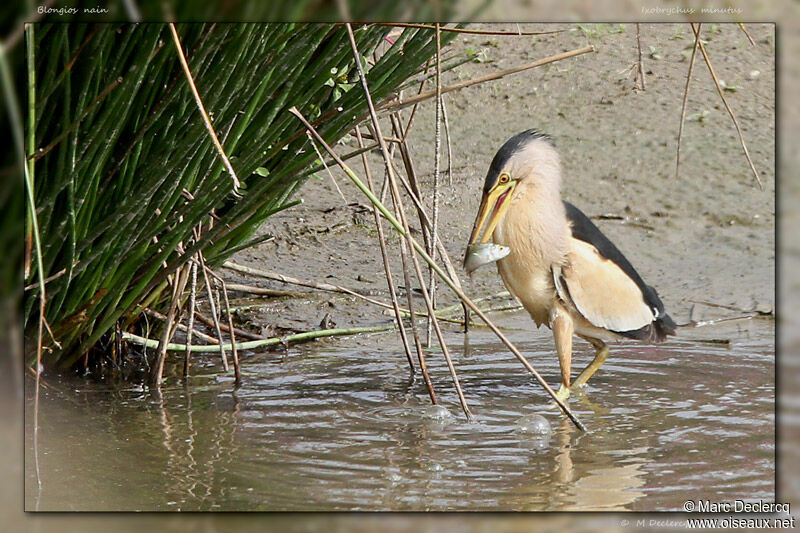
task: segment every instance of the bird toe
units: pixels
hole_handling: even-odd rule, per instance
[[[563,402],[564,402],[569,398],[570,394],[570,388],[565,386],[562,382],[556,394],[556,396]]]

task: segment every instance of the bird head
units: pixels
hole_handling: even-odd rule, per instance
[[[552,181],[558,186],[560,173],[558,169],[558,157],[551,139],[547,135],[532,129],[517,134],[504,143],[493,158],[485,180],[481,202],[469,241],[469,245],[488,242],[497,226],[509,208],[511,199],[520,186],[542,182]]]

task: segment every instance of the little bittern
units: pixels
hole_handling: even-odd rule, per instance
[[[569,396],[570,387],[583,386],[604,362],[609,352],[607,341],[629,338],[647,342],[660,342],[675,332],[675,324],[667,313],[655,289],[646,284],[630,263],[610,240],[575,206],[562,200],[560,191],[561,171],[559,156],[550,137],[535,130],[527,130],[509,139],[494,156],[485,180],[482,199],[470,239],[470,246],[490,241],[509,247],[511,252],[497,262],[499,273],[507,289],[519,300],[538,326],[545,324],[552,330],[559,359],[562,379],[558,394],[563,399]],[[596,351],[595,359],[571,382],[572,339],[575,334],[591,343]]]

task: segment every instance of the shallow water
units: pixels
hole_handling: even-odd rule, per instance
[[[244,384],[235,392],[229,376],[219,376],[211,356],[196,364],[189,388],[171,378],[160,396],[138,388],[121,389],[80,379],[56,381],[42,391],[39,434],[41,491],[37,491],[30,434],[28,430],[26,462],[26,510],[681,510],[684,500],[774,500],[775,481],[774,410],[774,322],[753,320],[681,332],[681,337],[659,346],[620,343],[583,393],[570,399],[570,406],[588,427],[587,434],[576,430],[550,403],[535,381],[487,330],[447,334],[474,422],[465,421],[440,353],[429,353],[429,366],[441,402],[453,416],[444,418],[433,412],[421,378],[412,383],[395,333],[298,345],[288,350],[244,355]],[[509,335],[546,379],[556,385],[559,371],[549,332],[512,330]],[[521,417],[544,414],[553,429],[546,439],[519,430]],[[588,344],[576,344],[575,368],[586,364],[591,356]],[[507,326],[529,327],[521,313],[506,313],[500,321]],[[701,338],[731,340],[729,345],[697,341]]]

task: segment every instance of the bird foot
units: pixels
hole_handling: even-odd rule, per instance
[[[569,398],[571,390],[562,383],[556,393],[556,396],[563,402],[564,402]]]
[[[565,387],[562,383],[557,391],[556,390],[555,396],[564,403],[566,403],[570,395],[570,387]],[[549,405],[550,407],[555,409],[561,412],[561,408],[556,401],[552,401]]]

